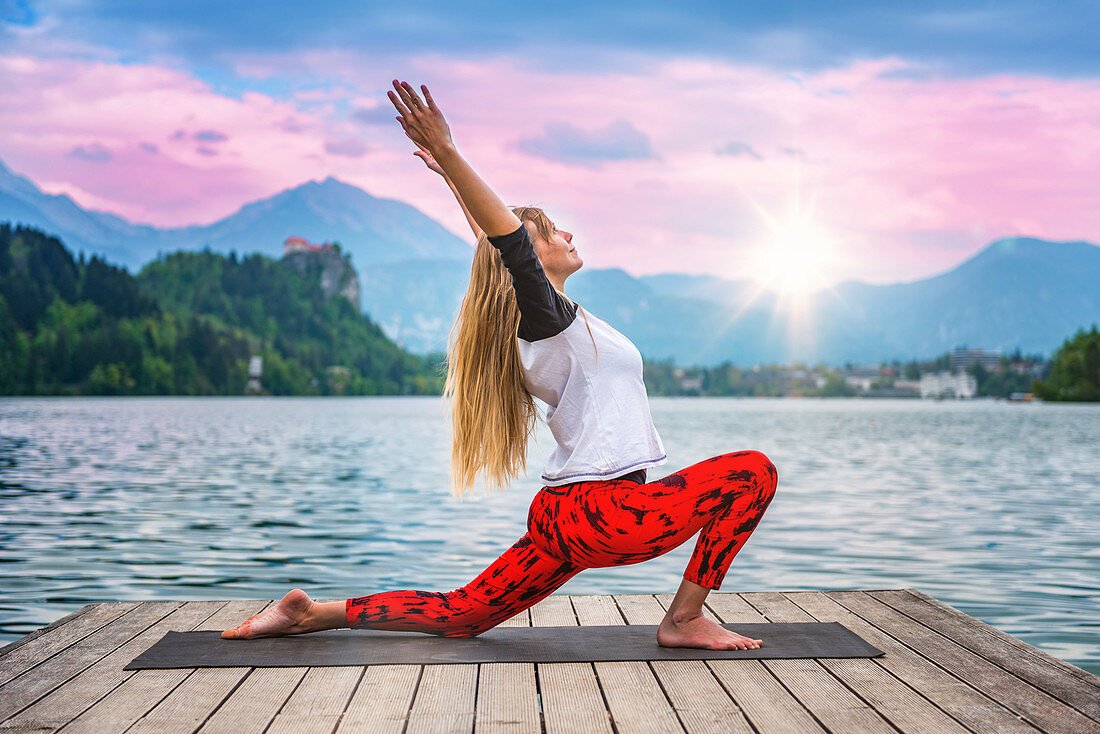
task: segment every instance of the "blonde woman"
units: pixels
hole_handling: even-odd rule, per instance
[[[501,487],[525,469],[527,443],[538,417],[535,398],[544,403],[547,423],[557,444],[542,473],[543,486],[530,505],[527,533],[467,585],[447,593],[413,590],[388,591],[330,603],[315,603],[305,592],[294,588],[277,605],[222,633],[223,638],[240,639],[297,634],[343,627],[425,632],[448,637],[474,637],[535,604],[584,569],[634,564],[659,556],[699,534],[682,582],[656,633],[659,646],[717,649],[757,649],[763,642],[730,631],[703,616],[702,605],[710,590],[719,588],[731,563],[761,519],[775,492],[778,472],[760,451],[741,451],[719,455],[647,484],[645,470],[668,462],[651,418],[639,352],[627,338],[565,295],[565,280],[584,264],[569,234],[537,207],[508,208],[459,154],[444,117],[425,86],[422,97],[407,83],[395,81],[390,96],[405,134],[419,146],[418,156],[449,183],[477,238],[470,283],[452,332],[445,395],[451,402],[453,427],[452,492],[460,497],[482,472],[491,486]]]

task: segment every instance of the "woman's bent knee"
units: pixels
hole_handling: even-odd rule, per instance
[[[760,464],[760,482],[762,489],[770,493],[774,493],[778,483],[778,472],[776,466],[764,453],[756,451]]]
[[[757,488],[761,493],[770,496],[775,492],[778,482],[778,471],[773,462],[762,452],[755,450],[746,450],[732,453],[726,455],[741,471],[750,473]]]

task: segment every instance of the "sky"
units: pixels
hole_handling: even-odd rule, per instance
[[[393,78],[427,84],[447,118],[460,152],[508,203],[542,205],[560,227],[571,232],[587,267],[620,267],[631,273],[685,272],[768,279],[806,290],[852,279],[883,283],[914,280],[951,268],[998,237],[1021,236],[1100,242],[1100,47],[1091,31],[1100,26],[1100,4],[1087,2],[674,2],[507,4],[497,2],[305,3],[0,0],[0,160],[51,193],[67,193],[83,206],[162,226],[211,223],[253,200],[332,175],[378,196],[406,200],[468,240],[466,222],[445,185],[418,160],[385,95]]]

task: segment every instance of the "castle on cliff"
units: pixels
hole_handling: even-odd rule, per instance
[[[319,270],[320,285],[327,298],[337,294],[344,295],[358,310],[360,307],[360,296],[358,275],[350,262],[350,255],[344,255],[338,243],[313,244],[304,238],[290,235],[284,242],[282,262],[305,274]]]

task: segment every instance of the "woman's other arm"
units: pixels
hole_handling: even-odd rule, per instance
[[[463,201],[461,196],[456,187],[434,158],[429,150],[423,147],[418,145],[420,149],[413,154],[420,158],[429,169],[439,174],[445,181],[457,200],[476,239],[480,238],[483,232],[476,222]]]
[[[445,174],[468,216],[490,237],[499,237],[516,231],[521,224],[518,218],[480,177],[458,151],[452,139],[445,118],[436,105],[426,86],[420,85],[424,95],[424,101],[408,83],[393,80],[394,90],[387,94],[400,115],[398,119],[406,133],[415,143],[430,152]]]

